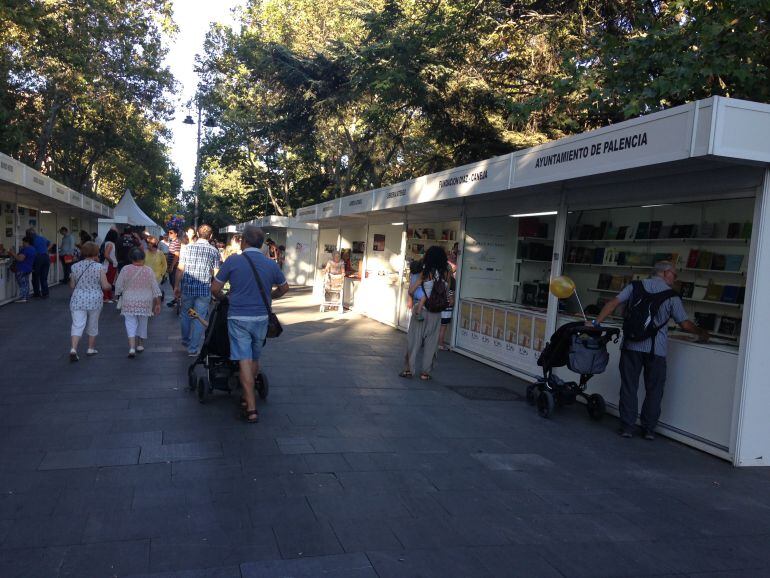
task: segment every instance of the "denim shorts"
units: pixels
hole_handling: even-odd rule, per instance
[[[259,360],[263,344],[266,337],[268,326],[268,319],[266,318],[254,321],[237,319],[228,319],[228,329],[230,345],[230,359],[234,361],[243,360]]]

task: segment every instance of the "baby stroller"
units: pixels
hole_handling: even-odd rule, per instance
[[[197,358],[188,369],[188,386],[191,391],[196,390],[200,403],[205,403],[208,397],[216,390],[224,391],[230,394],[239,387],[239,362],[230,360],[230,347],[228,331],[227,318],[229,304],[227,298],[214,302],[208,321],[201,320],[193,310],[186,312],[206,326],[203,345]],[[268,397],[269,389],[268,380],[264,373],[260,372],[255,381],[255,391],[263,401]],[[197,377],[195,367],[201,364],[207,371],[206,376]]]
[[[320,312],[324,312],[328,308],[337,308],[339,313],[343,313],[343,289],[345,276],[342,274],[334,274],[328,273],[324,280],[324,291],[323,300],[320,308]]]
[[[609,341],[617,342],[620,331],[618,328],[595,327],[587,326],[582,322],[574,322],[563,325],[556,330],[538,358],[538,365],[543,368],[543,377],[527,387],[526,396],[528,403],[536,405],[539,414],[546,418],[552,414],[556,405],[571,405],[579,397],[584,398],[589,416],[595,420],[601,420],[606,410],[605,398],[598,394],[585,394],[587,383],[592,376],[604,372],[609,360],[609,355],[606,346]],[[553,368],[566,366],[573,372],[580,374],[580,382],[565,382],[553,373]]]

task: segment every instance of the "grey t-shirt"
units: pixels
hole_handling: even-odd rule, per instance
[[[667,326],[669,319],[673,318],[675,322],[681,323],[689,319],[680,297],[672,297],[662,302],[654,321],[657,326],[663,325],[655,337],[655,343],[654,354],[658,356],[667,356]],[[642,281],[644,289],[650,293],[659,293],[671,289],[661,277],[653,277]],[[629,350],[647,353],[651,352],[652,338],[641,341],[623,341],[622,347]],[[633,285],[629,284],[619,293],[617,298],[622,303],[626,303],[631,299],[633,292]]]

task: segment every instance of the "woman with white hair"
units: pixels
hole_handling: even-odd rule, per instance
[[[116,282],[116,294],[120,295],[119,306],[124,319],[129,345],[128,357],[133,358],[144,350],[143,342],[147,337],[147,329],[149,316],[160,314],[161,291],[152,269],[144,264],[145,254],[140,248],[136,247],[129,251],[130,264],[125,266],[121,271]]]

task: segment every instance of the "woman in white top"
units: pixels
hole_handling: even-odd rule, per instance
[[[118,264],[116,256],[116,243],[118,239],[118,232],[114,229],[110,229],[106,236],[103,245],[102,243],[103,264],[106,274],[106,278],[110,285],[103,293],[103,301],[106,303],[113,303],[113,287],[117,274],[118,268]]]
[[[88,339],[87,355],[96,355],[95,342],[98,332],[98,322],[102,308],[103,290],[112,287],[107,280],[105,271],[98,262],[99,248],[94,242],[85,242],[81,248],[82,260],[72,265],[69,284],[73,291],[70,302],[70,308],[72,317],[70,361],[75,362],[79,360],[77,348],[84,330],[87,329]]]
[[[123,267],[117,279],[115,292],[119,297],[119,306],[125,322],[129,345],[128,358],[134,358],[137,352],[141,353],[144,349],[143,342],[147,337],[147,328],[149,316],[160,314],[161,291],[152,269],[144,264],[145,254],[139,247],[131,249],[128,256],[131,264]]]

